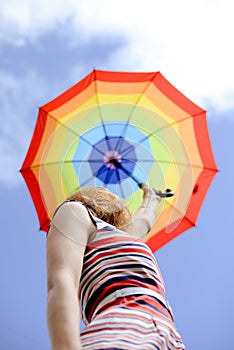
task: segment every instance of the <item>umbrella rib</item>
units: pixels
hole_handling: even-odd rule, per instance
[[[126,134],[127,129],[129,125],[129,123],[131,119],[134,112],[134,111],[145,93],[149,87],[152,82],[159,73],[160,72],[156,72],[154,76],[148,81],[143,90],[142,90],[140,95],[136,101],[129,115],[122,133],[121,134],[122,138],[123,136],[123,139]],[[117,150],[120,150],[123,140],[120,139],[118,142],[117,147],[116,145]]]
[[[99,160],[81,160],[75,159],[77,160],[73,160],[57,161],[40,164],[36,164],[26,168],[20,170],[20,172],[23,172],[29,169],[33,169],[42,167],[47,166],[51,166],[61,164],[79,163],[99,163],[103,165],[104,164],[103,161]],[[148,160],[142,159],[144,160],[138,160],[138,162],[143,162],[147,163],[154,162],[153,160]],[[132,162],[136,162],[136,159],[121,159],[123,160],[132,161]]]
[[[186,214],[184,215],[183,213],[170,203],[170,201],[165,199],[167,203],[169,206],[170,207],[179,214],[180,214],[182,218],[181,221],[185,220],[191,224],[192,226],[196,226],[196,224],[186,216]]]
[[[93,176],[92,176],[89,178],[81,184],[80,183],[80,188],[81,188],[88,183],[93,179]]]
[[[202,165],[192,164],[180,162],[176,162],[163,160],[137,160],[138,164],[140,162],[151,163],[166,164],[173,164],[181,166],[185,166],[193,168],[208,170],[212,171],[216,171],[217,170],[209,167],[206,167]]]
[[[51,166],[61,164],[79,163],[99,163],[103,164],[104,163],[99,160],[67,160],[63,161],[57,161],[51,162],[40,164],[36,164],[26,168],[20,170],[20,172],[23,172],[29,169],[34,169],[46,166]]]
[[[94,145],[90,142],[82,135],[76,132],[71,128],[64,123],[53,117],[53,115],[49,113],[47,113],[48,117],[49,117],[54,120],[57,122],[55,123],[61,124],[59,125],[65,128],[75,135],[80,139],[84,141],[90,146],[94,148],[98,152],[102,155],[104,156],[105,154]]]
[[[95,173],[85,181],[81,184],[80,183],[80,187],[82,187],[89,182],[94,179],[100,170],[99,168],[96,172],[97,173]],[[106,169],[102,169],[101,173],[103,173],[108,170],[107,167]]]
[[[125,198],[124,192],[122,187],[119,171],[118,167],[116,170],[116,175],[118,180],[119,186],[121,193],[122,197]]]
[[[155,135],[165,129],[170,128],[174,125],[181,123],[188,120],[189,119],[197,116],[203,113],[199,112],[199,113],[192,115],[190,115],[190,116],[171,123],[150,133],[146,136],[145,136],[136,143],[133,145],[127,147],[122,154],[126,156],[130,151],[131,153],[131,148],[134,147],[135,149],[139,147],[141,144],[143,142],[149,138],[151,137],[155,137]],[[140,127],[139,128],[140,130]]]
[[[109,169],[105,166],[101,166],[95,174],[95,176],[99,176],[108,171]]]
[[[85,160],[75,160],[71,161],[63,161],[44,163],[43,165],[41,164],[37,164],[20,170],[21,173],[26,171],[30,169],[34,169],[47,166],[51,166],[60,164],[79,163],[77,162],[83,163],[81,162],[92,163],[100,163],[100,161],[90,160],[91,161]],[[206,170],[213,171],[217,172],[216,169],[208,167],[205,167],[201,165],[191,164],[179,162],[175,162],[162,160],[157,160],[156,163],[163,164],[173,164],[181,166],[189,166],[193,168],[203,169]],[[140,162],[150,163],[154,163],[154,161],[148,160],[138,160],[138,164]],[[135,160],[131,160],[134,162],[135,162]]]
[[[103,130],[105,135],[105,140],[107,141],[107,145],[109,152],[111,149],[111,145],[109,141],[109,139],[106,128],[103,117],[101,111],[100,105],[100,101],[98,95],[97,79],[96,75],[96,71],[94,69],[94,84],[96,100],[98,108],[99,115],[101,122]]]
[[[112,176],[112,173],[110,168],[107,168],[107,174],[106,174],[104,182],[105,184],[109,184],[109,182]]]

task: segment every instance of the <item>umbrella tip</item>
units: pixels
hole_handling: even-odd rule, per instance
[[[174,191],[172,191],[172,190],[167,188],[164,193],[159,193],[158,195],[162,198],[166,198],[174,196]]]

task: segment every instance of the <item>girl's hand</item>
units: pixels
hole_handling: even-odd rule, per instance
[[[145,184],[143,183],[138,186],[143,190],[144,194],[144,199],[147,194],[148,193],[153,192],[157,197],[161,198],[165,198],[174,196],[174,191],[170,190],[172,189],[167,189],[163,192],[160,190],[152,188],[147,188],[149,187]]]
[[[152,188],[149,188],[146,184],[142,184],[141,188],[143,191],[143,198],[145,199],[148,194],[155,194],[159,199],[159,200],[161,199],[160,195],[162,192],[163,191]]]

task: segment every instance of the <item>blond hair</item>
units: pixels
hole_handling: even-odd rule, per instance
[[[110,224],[118,228],[122,228],[129,226],[132,222],[132,215],[127,207],[127,203],[111,192],[107,189],[101,186],[91,187],[81,188],[75,192],[66,199],[78,201],[84,204],[89,210],[93,215]]]

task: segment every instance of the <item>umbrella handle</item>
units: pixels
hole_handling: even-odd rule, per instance
[[[174,196],[174,191],[173,191],[170,189],[166,189],[165,192],[157,193],[158,196],[162,198],[170,197]],[[138,187],[142,189],[145,185],[144,183],[140,183],[139,182]]]

